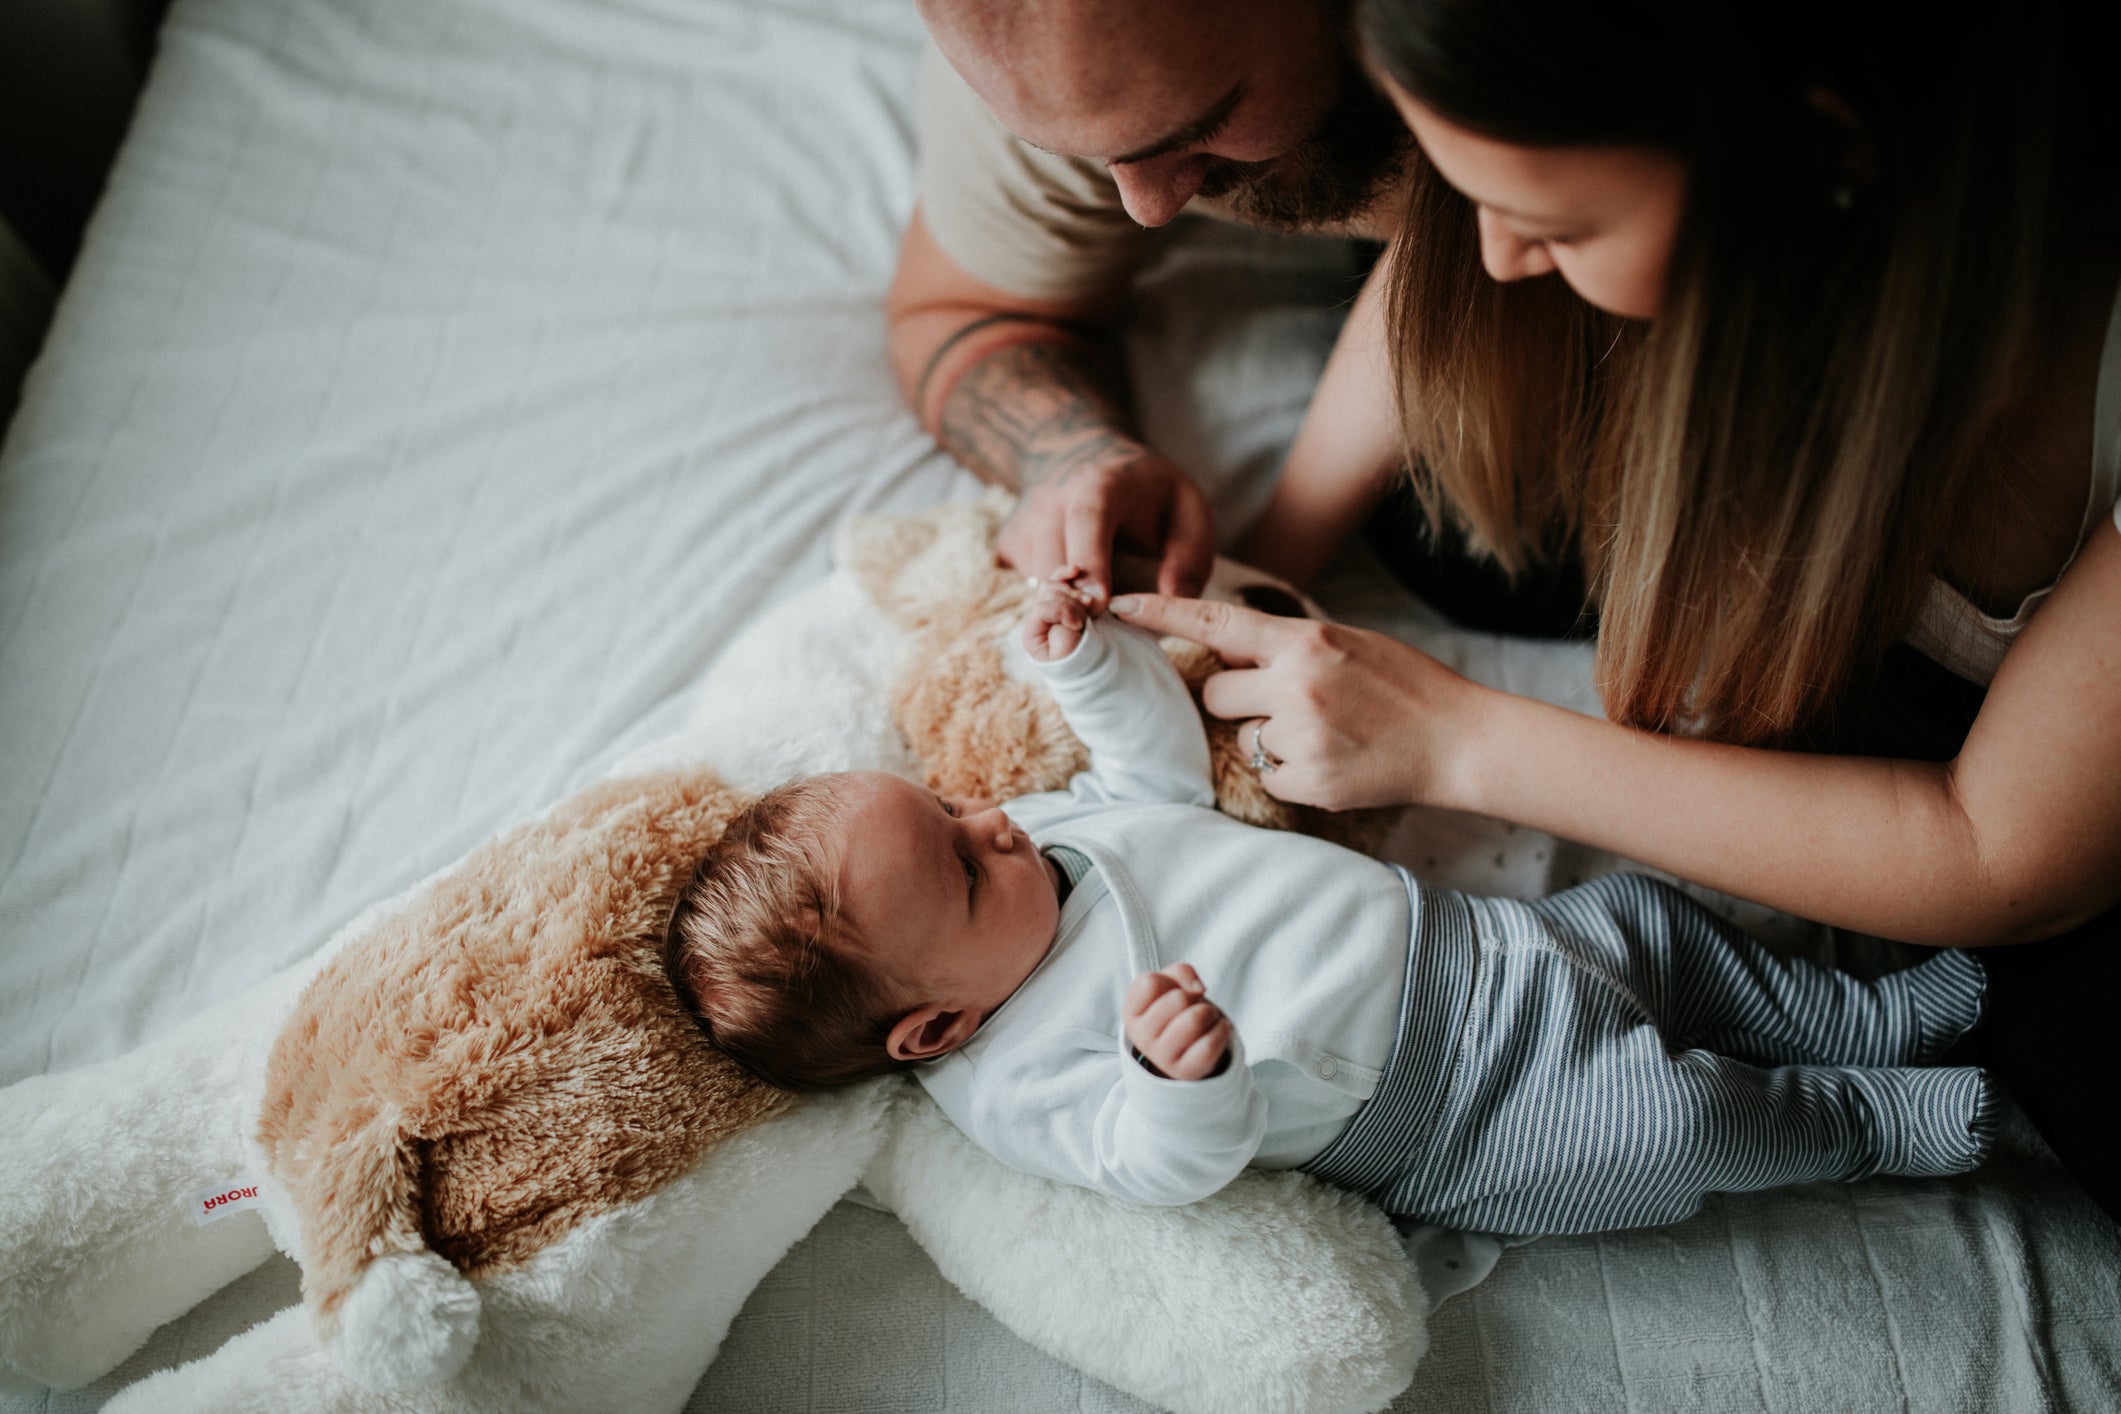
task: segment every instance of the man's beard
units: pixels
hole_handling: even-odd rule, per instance
[[[1258,163],[1220,162],[1209,171],[1197,195],[1209,198],[1228,197],[1231,210],[1245,221],[1268,227],[1291,230],[1346,225],[1371,205],[1401,174],[1413,140],[1389,100],[1375,89],[1352,61],[1342,63],[1337,95],[1316,130],[1280,158]]]

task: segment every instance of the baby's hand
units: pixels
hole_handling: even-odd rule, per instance
[[[1078,644],[1084,624],[1095,611],[1098,601],[1094,595],[1075,585],[1083,571],[1071,565],[1064,566],[1044,581],[1033,581],[1039,589],[1025,622],[1023,634],[1026,649],[1036,661],[1049,662],[1067,657]]]
[[[1163,1076],[1180,1080],[1204,1079],[1218,1073],[1228,1059],[1232,1026],[1227,1017],[1205,996],[1205,988],[1191,964],[1180,963],[1161,971],[1143,973],[1133,980],[1123,1004],[1124,1033],[1132,1046]]]

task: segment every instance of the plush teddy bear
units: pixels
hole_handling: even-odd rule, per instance
[[[19,1384],[79,1385],[110,1370],[159,1326],[279,1248],[302,1265],[304,1305],[120,1394],[111,1409],[405,1411],[681,1407],[755,1282],[857,1181],[898,1213],[947,1277],[1031,1342],[1148,1401],[1179,1410],[1368,1410],[1404,1389],[1426,1344],[1427,1301],[1397,1236],[1380,1211],[1298,1174],[1250,1174],[1188,1210],[1141,1209],[1007,1170],[962,1139],[917,1088],[896,1077],[801,1101],[753,1081],[712,1049],[678,1006],[659,965],[662,929],[682,878],[749,794],[799,772],[880,766],[962,793],[1005,796],[1060,786],[1083,753],[1014,646],[1028,588],[994,564],[991,539],[1008,502],[993,496],[914,517],[853,522],[839,539],[839,572],[751,627],[707,675],[688,726],[587,790],[345,926],[319,956],[119,1059],[0,1091],[0,1366]],[[1224,724],[1212,724],[1220,803],[1243,818],[1374,842],[1385,821],[1296,811],[1264,795]],[[1225,565],[1216,588],[1233,596],[1248,585]],[[1195,679],[1209,666],[1196,650],[1179,661]]]

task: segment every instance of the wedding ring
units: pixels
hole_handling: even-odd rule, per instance
[[[1265,750],[1261,739],[1266,718],[1254,719],[1252,730],[1252,746],[1248,764],[1260,775],[1270,774],[1283,764],[1282,759]]]

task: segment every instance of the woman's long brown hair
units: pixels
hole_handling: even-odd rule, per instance
[[[1363,0],[1357,18],[1373,62],[1445,118],[1493,137],[1542,145],[1646,144],[1677,152],[1688,166],[1688,197],[1659,315],[1646,325],[1598,313],[1553,277],[1499,285],[1483,273],[1473,207],[1417,155],[1387,297],[1404,432],[1417,489],[1432,515],[1451,514],[1507,567],[1570,542],[1583,554],[1601,614],[1597,664],[1607,714],[1618,721],[1750,744],[1803,741],[1906,629],[1998,436],[1998,421],[2030,370],[2059,206],[2056,177],[2062,104],[2050,37],[2025,15],[1983,33],[1897,32],[1895,14],[1873,15],[1869,46],[1859,2],[1838,8],[1843,24],[1789,36],[1794,9],[1767,16],[1780,38],[1698,3],[1586,6],[1532,0]],[[1843,35],[1842,53],[1816,58],[1803,42],[1825,32]]]

